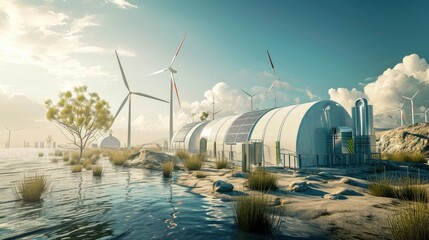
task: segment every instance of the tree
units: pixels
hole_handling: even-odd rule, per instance
[[[46,141],[48,148],[52,148],[51,147],[53,141],[53,139],[52,135],[48,135]]]
[[[202,112],[200,116],[200,120],[203,121],[207,119],[209,115],[209,113],[207,112]]]
[[[95,136],[102,132],[106,132],[110,127],[113,121],[113,116],[110,111],[110,106],[106,101],[101,99],[97,93],[87,93],[87,86],[81,86],[79,87],[75,87],[73,91],[60,92],[59,96],[60,100],[54,105],[51,99],[46,100],[45,103],[47,110],[46,116],[48,120],[59,126],[62,133],[70,142],[79,148],[80,152],[79,159],[81,159],[83,150],[91,141],[95,140]]]

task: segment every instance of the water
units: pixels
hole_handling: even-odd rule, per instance
[[[264,236],[242,232],[234,226],[234,216],[231,202],[201,196],[191,193],[188,188],[175,184],[175,179],[164,179],[161,172],[134,168],[113,167],[106,159],[99,160],[105,171],[103,177],[93,177],[92,172],[83,169],[81,173],[71,173],[70,167],[61,160],[52,163],[53,156],[47,156],[48,151],[44,150],[44,157],[38,157],[39,149],[0,149],[0,239],[16,238],[25,239],[207,239],[265,239]],[[23,175],[32,175],[36,173],[43,173],[47,175],[52,187],[40,203],[25,203],[14,199],[12,188],[15,183],[23,179]],[[322,238],[323,232],[316,227],[290,218],[285,218],[278,238],[285,239]]]

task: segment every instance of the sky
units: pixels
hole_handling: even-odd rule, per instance
[[[201,112],[211,110],[214,94],[216,118],[250,111],[250,100],[240,89],[255,95],[254,106],[258,109],[273,108],[276,97],[278,107],[326,99],[337,101],[349,111],[358,97],[366,97],[374,106],[375,126],[381,128],[397,127],[400,123],[399,109],[404,101],[403,96],[411,96],[421,88],[414,101],[417,123],[425,119],[420,113],[429,108],[429,66],[425,59],[429,56],[429,33],[424,26],[429,5],[428,1],[349,1],[319,0],[289,1],[220,0],[216,1],[200,0],[176,1],[104,0],[9,0],[0,2],[0,148],[5,146],[8,138],[6,127],[11,129],[11,147],[22,147],[25,140],[33,146],[36,141],[44,141],[50,134],[58,144],[66,142],[60,131],[46,120],[44,100],[58,101],[59,92],[71,89],[76,86],[87,85],[90,92],[96,92],[110,104],[112,113],[116,112],[127,93],[113,50],[118,51],[131,90],[169,101],[170,80],[167,72],[149,77],[145,75],[168,67],[183,36],[187,36],[173,66],[178,72],[175,76],[182,106],[174,99],[174,129],[199,118]],[[156,141],[168,138],[169,104],[137,96],[132,96],[132,145]],[[128,108],[126,104],[112,127],[113,134],[124,144],[126,140]],[[410,102],[403,104],[407,124],[411,122]],[[273,74],[266,50],[269,50],[278,78]],[[267,96],[266,91],[273,82],[275,87]]]

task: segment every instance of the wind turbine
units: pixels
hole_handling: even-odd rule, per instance
[[[175,91],[179,106],[181,107],[181,105],[179,95],[176,84],[174,76],[175,73],[177,73],[177,70],[173,69],[173,65],[178,54],[187,35],[187,33],[186,33],[183,38],[174,56],[173,57],[171,62],[168,68],[163,69],[150,74],[146,75],[147,76],[158,74],[164,72],[169,71],[170,75],[170,81],[171,79],[170,86],[170,112],[169,141],[169,146],[171,146],[171,143],[173,135],[173,85]]]
[[[424,113],[425,122],[429,122],[427,120],[427,113],[429,109],[428,107]]]
[[[9,128],[5,126],[5,127],[8,131],[8,137],[7,148],[10,148],[11,142],[10,143],[11,136],[11,132],[19,130],[23,129],[22,128],[18,129],[9,129]]]
[[[112,122],[112,126],[115,120],[119,114],[123,107],[128,100],[129,104],[128,123],[128,126],[127,146],[130,150],[131,146],[131,98],[132,94],[153,99],[167,103],[169,103],[167,101],[139,92],[132,92],[129,87],[127,80],[119,58],[116,49],[115,51],[116,57],[118,62],[123,80],[126,87],[128,91],[128,93],[124,99],[117,112]]]
[[[415,96],[419,93],[421,89],[419,89],[411,98],[404,96],[402,97],[405,99],[406,99],[410,100],[411,106],[411,112],[412,124],[414,124],[415,123],[414,118],[414,105],[413,101]]]
[[[278,81],[280,80],[275,70],[275,68],[270,55],[268,49],[267,51],[268,57],[273,71],[274,75],[276,78],[275,80],[273,80],[268,90],[266,91],[265,96],[266,97],[272,89],[273,88],[275,83],[276,83],[276,80]],[[277,105],[276,93],[274,93],[274,97],[275,105],[274,107],[278,106]]]
[[[400,111],[400,116],[401,126],[403,126],[403,122],[405,114],[404,113],[403,107],[405,103],[405,98],[400,107],[401,108],[396,109],[381,113],[379,114],[384,114],[392,112]],[[387,116],[391,117],[390,115]]]
[[[251,109],[252,112],[253,110],[253,97],[257,94],[254,94],[252,95],[242,89],[241,90],[241,91],[250,97],[250,101],[251,105],[250,103]]]

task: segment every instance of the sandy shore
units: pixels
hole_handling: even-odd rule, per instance
[[[367,183],[368,174],[361,173],[350,176],[335,174],[333,178],[319,176],[316,171],[312,174],[302,172],[298,173],[280,168],[271,168],[270,172],[276,172],[279,179],[277,190],[268,192],[272,199],[274,205],[282,205],[287,208],[285,215],[315,224],[331,233],[327,238],[332,239],[390,239],[387,221],[388,217],[393,215],[400,207],[401,202],[395,199],[370,196],[368,192]],[[207,161],[200,172],[206,174],[205,178],[196,178],[196,171],[191,172],[183,171],[179,173],[178,184],[191,187],[193,192],[206,196],[219,198],[232,199],[241,194],[246,194],[254,192],[246,188],[246,178],[233,177],[233,173],[241,171],[238,167],[231,169],[215,169],[213,162]],[[212,191],[212,183],[218,180],[226,181],[234,185],[234,191],[226,194],[217,193]],[[307,181],[308,189],[301,192],[294,192],[289,189],[289,184],[295,181]],[[346,199],[336,200],[329,199],[327,194],[339,194]]]

